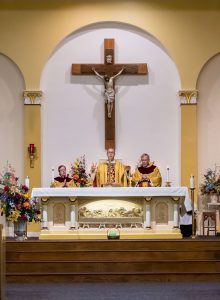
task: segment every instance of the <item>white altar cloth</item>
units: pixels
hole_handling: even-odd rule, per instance
[[[144,188],[138,187],[108,187],[98,188],[88,187],[86,188],[33,188],[32,191],[31,197],[80,197],[110,197],[108,196],[117,197],[161,197],[159,196],[168,197],[182,197],[185,199],[184,203],[187,211],[191,210],[191,201],[189,197],[188,188],[186,187],[147,187],[149,188],[143,187]]]

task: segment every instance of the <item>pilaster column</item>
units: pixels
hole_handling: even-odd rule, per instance
[[[33,187],[41,187],[41,105],[42,91],[29,91],[27,90],[23,92],[24,106],[24,177],[28,176],[30,180],[30,192]],[[28,224],[28,232],[39,232],[40,228],[40,224],[32,222],[32,223]],[[32,168],[30,162],[30,155],[28,149],[30,144],[34,144],[35,150]]]
[[[71,203],[70,206],[70,229],[77,229],[78,227],[78,221],[76,215],[77,217],[77,209],[75,204],[76,198],[77,197],[73,197],[69,198],[69,199]]]
[[[42,229],[48,229],[48,209],[47,200],[49,199],[41,199],[42,203]]]
[[[150,197],[146,197],[145,200],[145,215],[144,228],[149,229],[151,229],[151,202],[152,198]]]
[[[195,183],[197,183],[197,105],[198,91],[194,90],[183,90],[179,92],[181,109],[181,186],[189,186],[189,179],[191,174],[193,174],[195,178]]]
[[[173,214],[173,229],[179,229],[179,199],[178,197],[176,198],[177,197],[173,198],[174,202],[174,204],[173,209],[174,207]]]
[[[25,164],[24,169],[24,177],[29,176],[30,180],[30,188],[37,187],[41,186],[41,105],[42,91],[23,91],[24,103],[24,160]],[[29,153],[28,148],[30,144],[33,144],[35,148],[34,159],[34,164],[31,168],[30,161],[30,157]]]

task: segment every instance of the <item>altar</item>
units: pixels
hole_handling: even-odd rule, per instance
[[[187,187],[163,187],[135,188],[129,187],[125,188],[115,187],[108,187],[104,188],[34,188],[32,191],[32,197],[38,198],[41,202],[42,208],[42,227],[39,239],[107,239],[107,233],[108,229],[113,227],[119,230],[121,239],[161,239],[168,238],[181,239],[182,237],[180,230],[180,207],[183,212],[187,210],[186,207],[191,205]]]

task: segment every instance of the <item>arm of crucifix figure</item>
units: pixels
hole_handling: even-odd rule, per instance
[[[97,75],[99,78],[104,79],[104,76],[100,75],[95,69],[96,68],[92,68],[92,69],[96,76]]]
[[[112,77],[112,79],[114,79],[120,75],[121,75],[125,68],[123,67],[117,74]]]

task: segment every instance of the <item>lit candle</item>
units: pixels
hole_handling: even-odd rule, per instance
[[[194,189],[195,187],[194,177],[192,174],[190,177],[190,189]]]
[[[34,154],[34,144],[29,144],[29,148],[30,154]]]
[[[28,176],[26,176],[25,181],[25,186],[29,188],[30,184],[30,181]]]
[[[54,182],[54,167],[52,167],[51,180],[51,182]]]
[[[167,173],[167,179],[166,177],[167,180],[165,181],[169,182],[169,170],[170,170],[169,166],[166,167]]]

